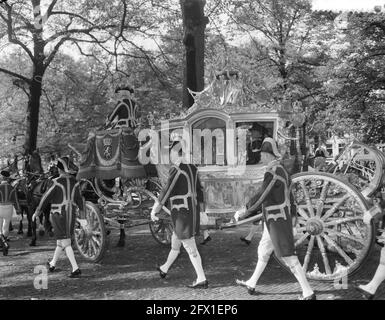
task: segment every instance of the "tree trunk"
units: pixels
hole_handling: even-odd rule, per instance
[[[30,154],[36,149],[37,145],[37,138],[39,119],[40,99],[42,91],[42,85],[41,81],[43,77],[43,70],[35,66],[33,74],[33,78],[29,88],[30,94],[27,109],[27,118],[26,137],[24,146],[24,150],[25,154]]]
[[[44,51],[45,43],[42,37],[43,27],[43,22],[41,21],[40,0],[31,0],[34,13],[35,28],[33,32],[33,54],[34,58],[33,65],[33,73],[29,88],[30,94],[27,109],[27,113],[26,136],[24,146],[24,154],[31,154],[37,147],[37,136],[39,124],[39,119],[40,99],[42,92],[42,84],[45,68],[44,64],[45,58]]]
[[[204,38],[206,25],[208,21],[208,18],[204,16],[204,12],[205,0],[180,0],[182,12],[184,31],[184,37],[183,42],[185,46],[185,63],[184,72],[183,95],[183,107],[188,108],[193,105],[194,101],[187,89],[188,88],[193,91],[202,91],[204,88],[204,45],[205,43]]]

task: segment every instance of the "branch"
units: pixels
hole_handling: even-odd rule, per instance
[[[52,51],[49,55],[44,64],[44,70],[49,66],[59,49],[62,44],[66,41],[70,39],[70,37],[68,36],[60,39],[56,45],[55,45],[53,50]]]
[[[28,83],[32,82],[31,81],[31,80],[19,74],[6,69],[0,68],[0,72],[3,72],[4,73],[12,76],[23,80],[27,82]]]
[[[53,0],[49,6],[46,13],[48,19],[51,15],[52,13],[52,11],[57,2],[57,0]]]
[[[7,10],[8,19],[5,20],[7,24],[8,41],[11,43],[18,45],[22,48],[24,49],[24,50],[28,55],[32,61],[33,63],[34,61],[34,57],[32,53],[26,45],[19,40],[15,38],[13,38],[14,31],[12,25],[12,7],[7,4],[5,5],[8,6],[8,12]],[[28,21],[27,27],[29,23]],[[2,17],[3,19],[5,18],[3,17]]]

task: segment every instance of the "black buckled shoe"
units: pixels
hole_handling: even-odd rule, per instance
[[[208,287],[208,281],[206,280],[198,283],[194,283],[190,285],[187,285],[188,288],[197,289],[207,289]]]
[[[248,245],[250,245],[251,241],[246,239],[245,237],[240,237],[240,240],[247,244]]]
[[[3,256],[7,256],[8,255],[9,247],[10,247],[8,243],[3,235],[1,235],[0,238],[0,244],[2,244],[2,248],[1,246],[3,252]]]
[[[81,273],[81,271],[82,270],[78,269],[72,272],[71,273],[69,276],[71,278],[76,278],[80,277]]]
[[[370,293],[367,291],[363,289],[357,285],[354,286],[357,291],[360,292],[360,293],[364,299],[369,300],[373,300],[375,295]]]
[[[49,272],[54,272],[55,270],[55,266],[52,266],[48,260],[47,262],[47,266],[49,270]]]
[[[303,295],[302,295],[297,299],[300,300],[318,300],[316,299],[316,295],[313,291],[313,294],[309,295],[311,296],[303,297]]]
[[[9,249],[9,245],[7,244],[5,244],[2,249],[3,251],[3,256],[7,256],[8,254]]]
[[[212,240],[212,239],[209,235],[207,238],[203,240],[203,241],[199,244],[204,245],[208,242]]]
[[[255,288],[252,287],[247,285],[245,281],[236,279],[236,284],[247,288],[248,293],[251,295],[256,295],[257,293],[255,289]]]
[[[161,270],[159,264],[158,266],[157,264],[156,269],[159,273],[160,278],[164,279],[167,275],[167,273],[166,273]]]

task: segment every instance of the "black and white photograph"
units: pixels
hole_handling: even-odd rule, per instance
[[[0,301],[63,300],[125,300],[142,318],[239,317],[255,311],[255,301],[300,300],[385,300],[385,0],[0,0]],[[312,302],[299,302],[298,309]]]

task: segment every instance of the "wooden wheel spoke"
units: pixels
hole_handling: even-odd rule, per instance
[[[89,255],[89,256],[93,256],[92,240],[90,239],[88,239],[88,247],[89,251],[88,249]]]
[[[324,225],[326,227],[335,226],[346,223],[351,222],[357,221],[358,220],[362,220],[362,217],[349,217],[347,218],[337,218],[331,221],[325,222]]]
[[[317,243],[321,253],[326,273],[328,275],[332,274],[329,262],[325,248],[325,247],[322,240],[320,236],[316,236]]]
[[[91,244],[95,254],[96,255],[98,250],[95,244],[96,243],[98,242],[95,242],[92,238]]]
[[[308,209],[311,217],[314,217],[315,215],[313,205],[312,205],[310,196],[308,190],[305,185],[305,181],[303,180],[301,180],[300,184],[302,188],[304,193],[307,206]]]
[[[314,243],[315,237],[312,235],[309,242],[306,254],[304,259],[303,268],[303,269],[306,274],[307,268],[308,270],[308,265],[310,261],[310,257],[314,246]]]
[[[350,240],[360,244],[363,246],[365,246],[365,241],[352,235],[344,233],[339,231],[331,230],[325,230],[325,231],[329,236],[333,236],[342,237]]]
[[[306,231],[308,229],[305,227],[299,227],[297,228],[296,229],[297,234],[298,233]]]
[[[297,224],[302,224],[302,225],[306,224],[306,220],[301,217],[297,217]]]
[[[344,251],[344,250],[337,245],[334,240],[332,240],[329,236],[324,233],[322,235],[328,244],[335,248],[339,255],[347,262],[349,266],[353,264],[354,262]]]
[[[88,242],[86,238],[83,243],[82,249],[83,247],[83,252],[88,255]]]
[[[92,238],[95,244],[96,243],[97,244],[100,249],[101,243],[101,242],[99,238],[95,236],[92,236]]]
[[[298,210],[297,210],[299,215],[305,219],[305,220],[309,220],[310,219],[309,217],[303,208],[299,207],[298,206]]]
[[[322,213],[324,208],[324,204],[327,196],[327,192],[329,187],[330,182],[326,181],[325,181],[323,186],[322,189],[320,197],[317,208],[316,215],[318,217],[320,217]]]
[[[327,211],[324,216],[321,217],[322,220],[325,221],[336,212],[337,209],[347,200],[352,196],[350,194],[346,194]]]
[[[296,247],[302,243],[302,242],[306,240],[309,235],[309,233],[307,232],[299,238],[295,243],[295,247]]]

